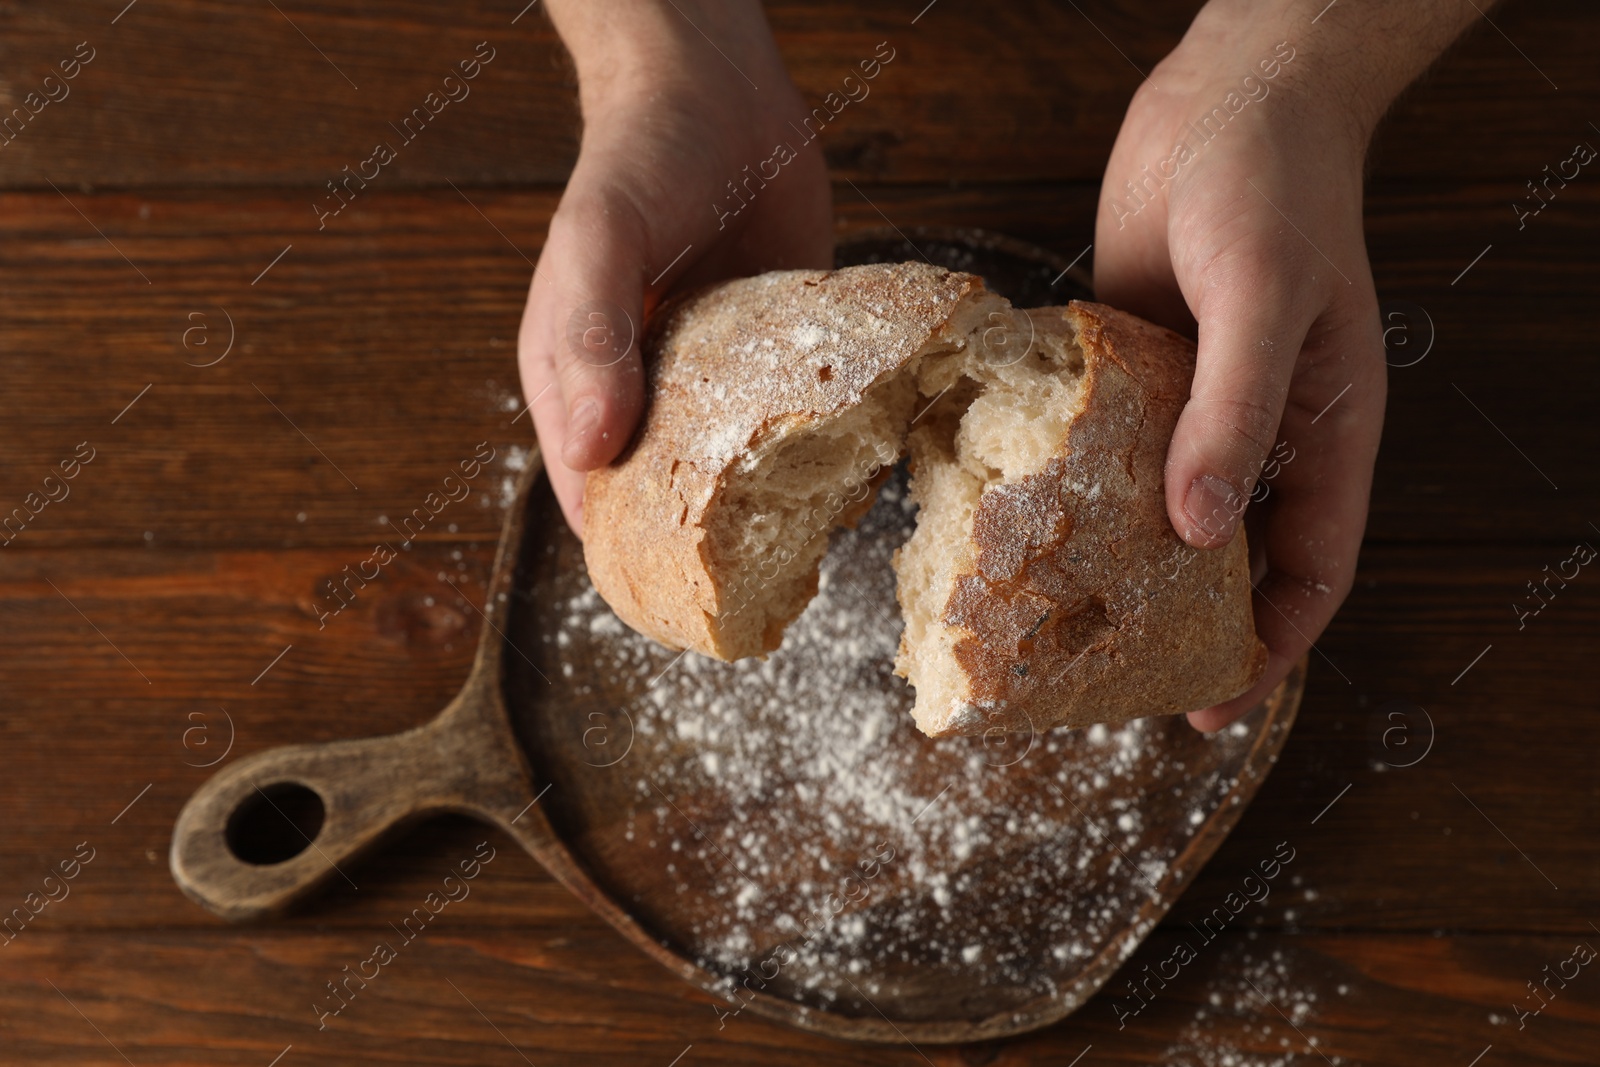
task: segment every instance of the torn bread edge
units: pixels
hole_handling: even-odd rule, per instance
[[[770,652],[813,596],[829,533],[863,515],[892,464],[909,446],[918,528],[895,559],[905,629],[895,669],[916,687],[915,722],[930,736],[1077,726],[1208,706],[1248,690],[1264,669],[1267,654],[1254,635],[1244,535],[1213,552],[1187,549],[1167,521],[1161,480],[1166,448],[1193,374],[1193,345],[1171,332],[1094,303],[1027,311],[1012,308],[973,277],[916,263],[770,274],[715,286],[680,301],[656,318],[646,342],[653,398],[641,433],[616,465],[589,475],[585,502],[586,556],[594,585],[625,623],[664,644],[730,660]]]

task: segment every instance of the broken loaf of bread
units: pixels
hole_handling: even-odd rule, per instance
[[[892,465],[909,449],[917,529],[894,559],[905,628],[895,669],[915,687],[915,723],[930,736],[1085,725],[1199,708],[1234,697],[1255,683],[1267,660],[1252,623],[1247,551],[1242,532],[1225,548],[1190,553],[1170,526],[1164,502],[1164,457],[1194,370],[1194,346],[1177,335],[1105,306],[1076,302],[1064,308],[1016,310],[975,277],[919,263],[776,273],[715,285],[662,310],[645,339],[651,398],[641,431],[615,465],[589,474],[585,494],[585,555],[592,583],[625,623],[664,644],[727,660],[771,652],[814,594],[829,532],[863,515]]]

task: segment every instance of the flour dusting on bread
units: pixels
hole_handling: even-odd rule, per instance
[[[853,522],[870,506],[878,484],[899,457],[917,397],[913,370],[928,354],[958,349],[987,313],[1007,307],[975,277],[917,264],[774,273],[711,287],[661,312],[646,340],[652,397],[641,436],[619,465],[590,475],[586,491],[587,556],[592,578],[613,609],[635,629],[664,643],[728,660],[770,652],[816,591],[816,574],[832,531]]]
[[[1266,664],[1252,624],[1243,535],[1165,579],[1156,563],[1181,545],[1165,517],[1160,466],[1193,371],[1193,346],[1176,335],[1096,304],[1022,311],[984,289],[980,279],[918,263],[776,273],[710,287],[661,312],[646,339],[652,397],[641,434],[617,465],[590,474],[586,490],[586,559],[595,586],[624,622],[665,644],[728,660],[769,653],[813,596],[830,533],[863,515],[890,468],[909,447],[919,524],[895,560],[905,629],[895,669],[916,687],[916,725],[931,735],[1083,725],[1206,706],[1248,689]]]
[[[1037,323],[1027,312],[1017,311],[1001,337],[966,347],[957,357],[928,361],[918,371],[919,392],[936,398],[908,435],[914,477],[911,497],[920,509],[919,526],[895,558],[899,595],[906,626],[895,668],[917,688],[916,720],[923,731],[937,737],[970,720],[987,729],[955,652],[960,633],[944,619],[958,577],[973,567],[972,532],[982,496],[993,486],[1016,482],[1040,472],[1065,446],[1068,428],[1081,409],[1084,358],[1071,331],[1059,328],[1060,318],[1044,314]]]

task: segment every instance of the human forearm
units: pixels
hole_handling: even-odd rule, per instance
[[[1154,77],[1183,81],[1208,78],[1224,63],[1243,63],[1248,70],[1278,42],[1287,42],[1297,56],[1277,86],[1297,98],[1298,108],[1306,120],[1326,123],[1345,132],[1363,149],[1388,108],[1470,25],[1493,5],[1493,0],[1404,0],[1398,3],[1339,0],[1325,6],[1322,0],[1210,0],[1197,16],[1183,40]]]
[[[769,69],[780,64],[759,0],[547,0],[550,17],[575,62],[584,114],[616,96],[633,95],[659,87],[659,80],[699,71],[735,80],[744,90],[758,92],[756,85],[742,81],[741,69]],[[716,69],[706,54],[708,46],[721,53],[726,62]]]

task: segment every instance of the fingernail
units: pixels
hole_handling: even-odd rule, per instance
[[[591,399],[586,398],[578,401],[569,412],[568,429],[566,441],[563,447],[563,457],[572,458],[585,447],[587,438],[598,424],[600,412],[598,403]]]
[[[1208,474],[1194,479],[1184,500],[1184,510],[1196,534],[1215,545],[1226,544],[1232,536],[1245,502],[1244,497],[1222,478]]]

